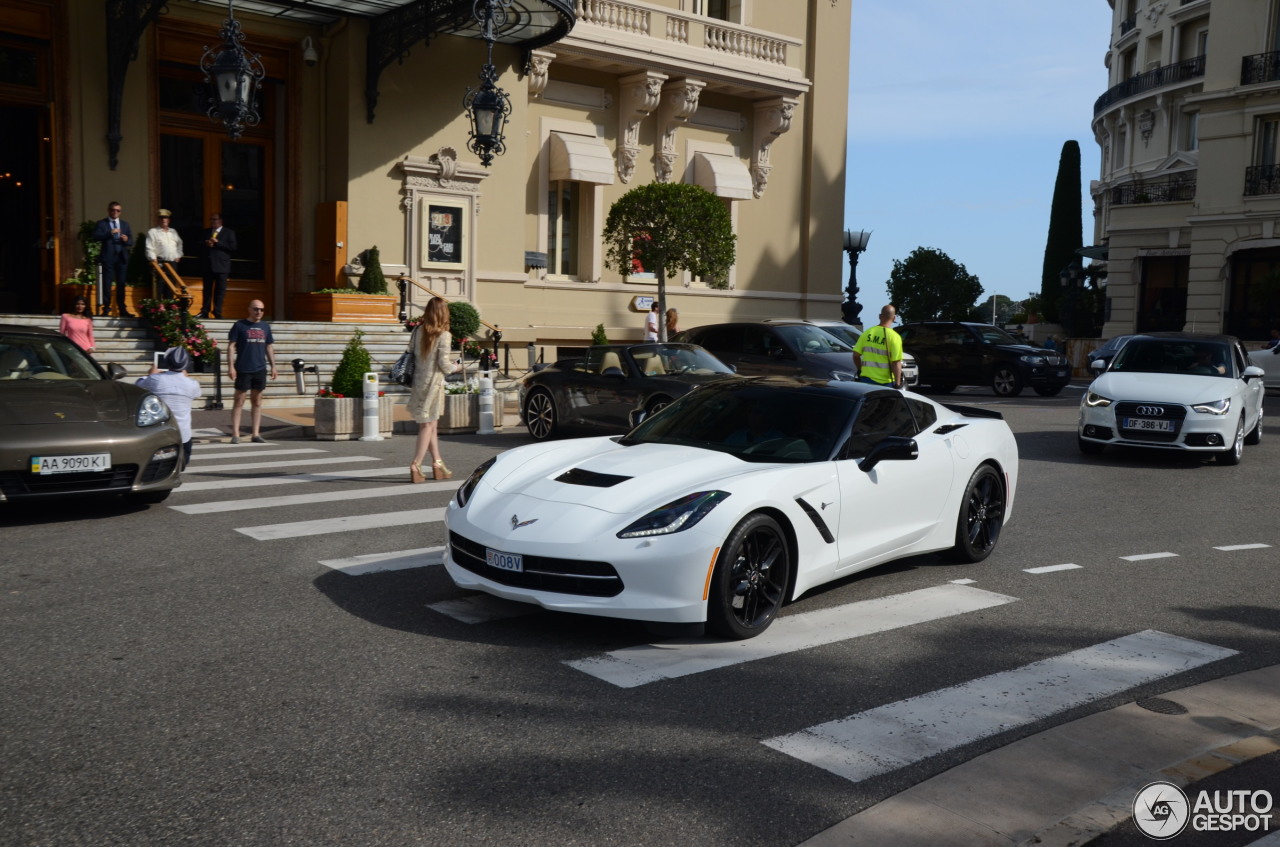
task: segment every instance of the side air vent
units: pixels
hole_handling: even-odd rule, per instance
[[[569,484],[603,488],[612,487],[631,478],[631,477],[598,473],[580,468],[574,468],[557,477],[556,481]]]
[[[796,498],[796,502],[805,512],[811,520],[826,543],[833,543],[835,539],[828,526],[816,509],[803,498]]]
[[[956,424],[948,424],[938,427],[934,432],[938,434],[946,434],[967,426],[967,424],[961,423]]]

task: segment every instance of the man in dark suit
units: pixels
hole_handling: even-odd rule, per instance
[[[231,268],[231,259],[237,248],[235,232],[227,227],[223,226],[220,214],[215,212],[210,219],[211,226],[204,235],[203,274],[203,305],[197,317],[204,318],[213,317],[219,319],[223,318],[223,302],[226,291],[228,278]]]
[[[95,227],[93,238],[102,244],[100,259],[102,270],[102,304],[104,308],[109,307],[113,282],[116,286],[116,300],[119,318],[133,318],[125,307],[125,282],[132,241],[132,231],[128,223],[121,219],[122,208],[119,202],[113,201],[108,204],[108,217],[99,221]]]

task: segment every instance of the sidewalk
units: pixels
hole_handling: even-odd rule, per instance
[[[879,847],[1011,847],[1071,847],[1084,844],[1130,818],[1136,793],[1149,783],[1164,780],[1182,787],[1256,757],[1280,751],[1280,665],[1221,678],[1143,701],[1150,709],[1131,703],[1067,723],[976,757],[853,816],[802,843],[801,847],[868,845]],[[1270,783],[1247,786],[1279,796],[1280,775],[1271,774]],[[1189,829],[1169,843],[1196,844],[1202,836]]]

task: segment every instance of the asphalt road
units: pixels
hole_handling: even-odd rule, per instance
[[[792,845],[931,775],[1049,725],[1212,678],[1280,662],[1275,489],[1280,440],[1272,427],[1236,468],[1178,455],[1118,451],[1085,458],[1074,447],[1078,386],[1057,397],[998,400],[984,390],[960,390],[953,399],[1000,409],[1018,436],[1023,465],[1015,512],[993,557],[978,565],[954,565],[942,556],[913,557],[819,589],[787,607],[782,618],[971,579],[974,588],[1017,598],[998,606],[631,688],[614,686],[567,664],[654,640],[637,624],[475,604],[437,565],[357,573],[353,557],[387,553],[391,562],[424,564],[444,542],[443,525],[431,516],[447,504],[453,486],[405,484],[412,440],[200,447],[186,485],[161,506],[73,503],[0,509],[0,567],[7,674],[0,696],[0,844],[9,845]],[[764,740],[1146,630],[1155,630],[1239,652],[854,783],[765,745]],[[443,439],[456,484],[485,457],[528,440],[519,432]],[[231,487],[239,480],[341,469],[355,475],[301,483]],[[1267,399],[1268,421],[1280,420],[1280,397]],[[261,501],[325,493],[334,499]],[[1065,564],[1080,566],[1034,574],[1024,570]]]

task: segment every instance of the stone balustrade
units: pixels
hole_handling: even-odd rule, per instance
[[[641,37],[658,37],[672,43],[685,44],[696,43],[698,30],[702,32],[702,48],[750,60],[781,65],[787,65],[788,45],[794,41],[714,19],[623,0],[575,0],[577,25],[594,26]],[[654,12],[665,16],[662,35],[656,36],[653,31]]]

